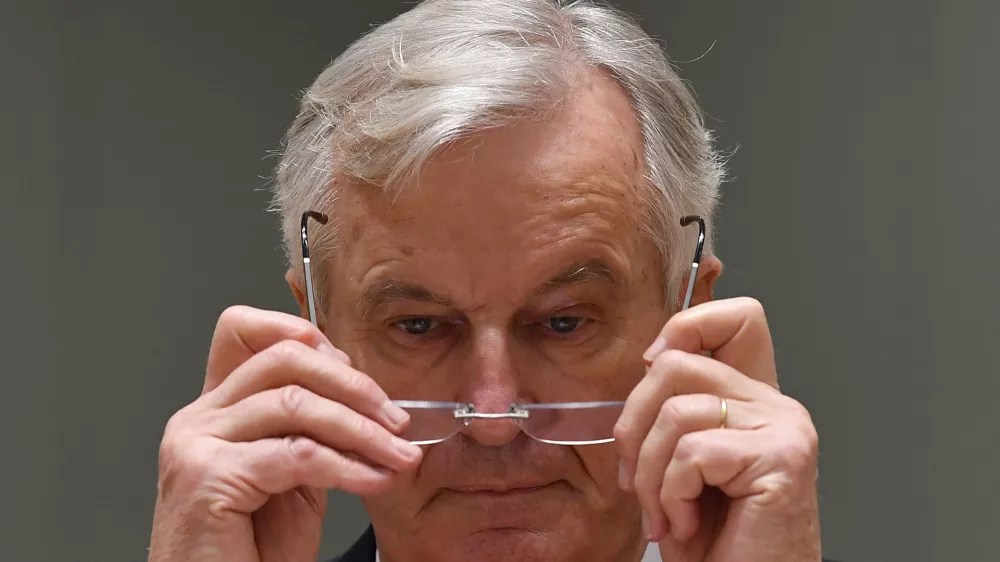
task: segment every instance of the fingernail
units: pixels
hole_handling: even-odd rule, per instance
[[[398,453],[407,460],[414,460],[421,454],[421,450],[415,445],[405,440],[398,438],[394,438],[394,445]]]
[[[321,353],[331,356],[349,365],[350,361],[349,357],[343,352],[324,342],[319,344],[316,349]]]
[[[652,535],[650,531],[650,526],[649,517],[644,509],[641,512],[641,517],[643,533],[644,537],[648,540],[653,540]]]
[[[652,363],[658,355],[666,349],[667,343],[665,339],[661,337],[659,336],[643,354],[643,359],[648,363]]]
[[[624,460],[620,460],[619,467],[619,484],[622,489],[626,491],[630,490],[630,476],[628,468]]]
[[[387,401],[383,407],[383,412],[385,416],[393,426],[393,427],[397,429],[404,425],[409,419],[409,414],[404,410],[390,401]]]

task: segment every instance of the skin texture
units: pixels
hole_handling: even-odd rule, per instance
[[[595,78],[566,102],[561,111],[547,122],[524,123],[477,137],[443,152],[422,174],[420,184],[390,204],[376,189],[354,188],[342,198],[339,211],[347,239],[329,274],[347,282],[333,283],[327,332],[391,397],[472,402],[479,411],[503,412],[515,401],[624,400],[645,372],[641,354],[667,319],[658,258],[652,244],[640,235],[640,191],[642,184],[641,139],[628,103],[610,81]],[[614,445],[568,448],[541,444],[520,433],[512,422],[478,420],[456,438],[426,450],[419,471],[404,475],[402,484],[386,494],[366,498],[385,562],[408,559],[427,560],[632,560],[642,549],[635,498],[618,487]],[[356,306],[367,288],[389,279],[421,287],[449,303],[394,301],[379,307]],[[546,282],[578,264],[600,261],[610,270],[615,286],[601,277],[544,292]],[[515,498],[489,499],[450,490],[483,485],[506,487],[552,484],[543,490]],[[393,323],[408,317],[431,317],[438,326],[420,338],[407,334]],[[558,316],[582,317],[586,321],[572,334],[560,335],[545,323]],[[605,529],[598,542],[593,531]]]
[[[637,561],[651,538],[670,562],[713,560],[819,560],[815,431],[803,407],[779,393],[768,326],[760,304],[748,298],[709,302],[722,264],[713,256],[704,257],[691,309],[673,316],[662,296],[661,260],[641,232],[642,138],[625,95],[609,80],[594,72],[545,120],[487,132],[445,149],[394,202],[371,186],[344,184],[336,211],[344,244],[328,263],[331,286],[319,331],[300,318],[239,307],[223,315],[213,343],[203,396],[171,418],[161,447],[160,484],[150,560],[315,560],[328,487],[361,495],[373,520],[383,562],[483,560]],[[480,412],[503,412],[514,401],[628,400],[611,444],[580,447],[546,446],[527,437],[509,420],[476,420],[447,442],[416,450],[392,436],[406,428],[406,415],[386,404],[388,398],[472,402]],[[305,311],[302,279],[289,271],[288,283]],[[729,399],[728,427],[720,430],[720,395]],[[584,266],[595,275],[566,277]]]

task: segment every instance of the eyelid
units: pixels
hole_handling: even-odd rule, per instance
[[[537,319],[541,320],[556,317],[578,317],[593,320],[600,319],[604,314],[605,309],[595,304],[590,303],[572,302],[554,308],[538,309],[537,313],[532,316]]]
[[[394,324],[401,321],[422,318],[426,318],[443,322],[456,323],[463,321],[464,317],[451,313],[415,312],[408,313],[399,313],[387,314],[379,321],[388,324]]]
[[[387,322],[386,329],[397,332],[402,337],[409,338],[415,340],[422,340],[427,341],[437,336],[444,336],[453,329],[459,327],[464,323],[464,319],[450,316],[424,315],[414,314],[390,318]],[[426,317],[432,324],[425,333],[410,333],[399,324],[408,320],[425,319]]]

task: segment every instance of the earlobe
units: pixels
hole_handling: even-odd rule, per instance
[[[698,275],[692,295],[691,303],[691,307],[711,301],[714,297],[714,286],[716,281],[723,271],[723,265],[720,259],[713,255],[704,255],[701,260],[699,266]],[[686,276],[682,287],[682,291],[686,290],[688,278]],[[679,296],[678,302],[682,302],[684,297],[683,291]]]

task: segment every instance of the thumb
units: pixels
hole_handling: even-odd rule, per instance
[[[326,506],[327,494],[322,488],[300,487],[280,495],[272,496],[261,509],[252,515],[254,534],[261,562],[315,562],[318,558],[322,532],[322,522]]]

